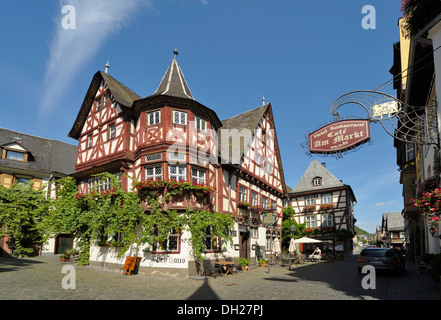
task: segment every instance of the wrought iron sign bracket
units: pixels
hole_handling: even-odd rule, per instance
[[[342,118],[339,109],[340,108],[347,105],[355,105],[364,109],[367,114],[366,120],[370,123],[379,123],[390,136],[402,142],[420,145],[435,145],[438,149],[440,145],[438,130],[437,108],[436,101],[433,105],[423,106],[411,106],[388,94],[376,91],[361,90],[347,93],[341,96],[333,102],[330,108],[330,112],[334,116],[334,120],[326,124],[329,125],[338,121],[360,119],[360,117],[351,116],[353,117]],[[311,133],[308,133],[302,146],[308,155],[315,153],[325,156],[331,156],[340,158],[345,154],[359,149],[363,143],[350,148],[327,152],[317,152],[311,151],[310,140]]]

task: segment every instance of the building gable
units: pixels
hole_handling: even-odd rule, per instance
[[[342,187],[345,185],[331,173],[324,165],[320,163],[316,160],[313,160],[308,167],[299,181],[297,185],[293,188],[292,193],[296,193],[310,191]],[[315,178],[321,179],[320,184],[315,183]]]
[[[111,76],[104,72],[98,71],[94,76],[89,87],[79,112],[73,126],[68,135],[70,137],[78,140],[83,130],[86,120],[90,114],[90,109],[94,106],[94,102],[100,90],[106,90],[111,94],[115,109],[120,113],[124,110],[132,107],[134,101],[142,98],[129,89]]]

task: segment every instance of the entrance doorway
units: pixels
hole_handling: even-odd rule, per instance
[[[73,242],[72,235],[68,234],[62,234],[57,236],[56,247],[55,252],[56,254],[60,254],[64,253],[69,250],[72,249]]]
[[[244,258],[249,259],[249,245],[250,233],[248,232],[240,232],[239,240],[240,242],[240,254],[240,258]]]

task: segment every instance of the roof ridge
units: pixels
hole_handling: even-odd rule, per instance
[[[58,142],[76,147],[76,145],[60,140],[49,138],[47,138],[30,134],[4,128],[1,128],[0,126],[0,130],[8,131],[12,133],[16,133],[18,134],[27,136],[43,140],[48,141],[53,141]],[[20,142],[18,141],[12,141],[8,143],[15,143],[13,142],[20,144]]]
[[[140,98],[142,97],[140,96],[135,92],[122,83],[114,77],[109,74],[102,71],[100,71],[101,75],[102,75],[104,80],[105,80],[104,77],[109,77],[113,80],[117,82],[117,84],[123,87],[132,93]]]
[[[222,122],[225,121],[235,118],[250,112],[254,112],[264,107],[268,107],[270,104],[271,103],[267,103],[263,105],[249,110],[236,115],[229,118],[227,118],[223,120],[221,120]]]

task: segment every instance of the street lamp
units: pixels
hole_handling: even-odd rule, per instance
[[[432,237],[435,237],[435,234],[437,230],[435,227],[431,227],[430,229],[429,227],[429,231]],[[441,235],[439,237],[441,240]]]
[[[296,227],[293,223],[290,228],[290,231],[291,237],[295,237],[294,236],[296,230]]]

